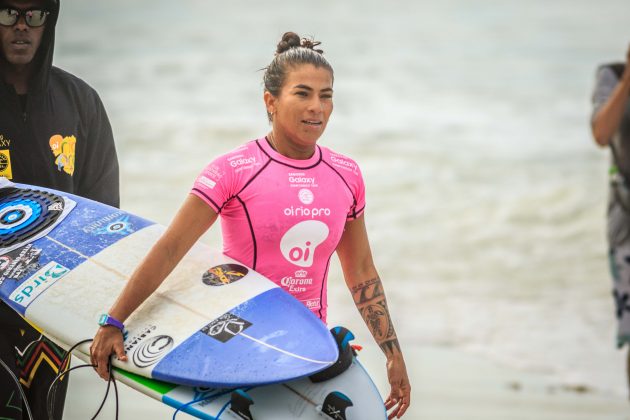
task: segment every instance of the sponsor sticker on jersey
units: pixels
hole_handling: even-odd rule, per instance
[[[314,196],[313,192],[309,189],[305,188],[299,190],[298,195],[299,201],[306,205],[307,205],[311,204],[314,200]]]
[[[49,141],[49,145],[53,154],[55,159],[54,162],[58,171],[62,171],[71,176],[73,175],[75,168],[76,142],[78,141],[74,135],[68,136],[64,136],[57,134],[51,137]]]
[[[12,171],[10,153],[10,149],[2,149],[0,152],[0,176],[8,179],[12,179]]]
[[[308,272],[303,269],[295,271],[294,276],[286,276],[282,278],[280,282],[284,289],[293,294],[306,292],[308,287],[313,284],[313,279],[308,277]]]
[[[332,154],[330,159],[333,165],[338,168],[357,173],[358,169],[357,164],[353,162],[346,158],[339,155]]]
[[[295,265],[302,267],[310,267],[312,266],[316,249],[320,244],[326,240],[329,234],[329,227],[324,223],[317,220],[308,220],[298,223],[285,232],[280,242],[280,250],[285,259]]]
[[[300,188],[313,188],[319,186],[316,182],[316,178],[312,176],[308,176],[305,172],[289,172],[288,175],[288,180],[291,187]]]
[[[207,187],[211,189],[212,189],[216,186],[216,182],[209,178],[203,175],[199,177],[198,182]]]
[[[10,300],[26,308],[33,300],[71,270],[54,261],[51,261],[17,287],[9,297]]]
[[[314,311],[315,310],[320,309],[321,305],[320,304],[320,300],[321,299],[318,298],[314,299],[302,300],[303,304],[310,310]]]

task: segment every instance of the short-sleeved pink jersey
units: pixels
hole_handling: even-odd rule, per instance
[[[340,240],[346,221],[355,219],[362,214],[365,204],[365,188],[359,167],[354,161],[325,147],[317,146],[314,154],[309,160],[296,160],[285,157],[274,150],[264,137],[250,142],[212,161],[196,179],[192,192],[204,201],[220,214],[223,238],[223,253],[253,268],[279,285],[296,297],[325,322],[327,310],[326,282],[330,259]]]

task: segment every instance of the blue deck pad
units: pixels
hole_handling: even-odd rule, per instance
[[[338,350],[336,343],[324,323],[317,320],[314,314],[298,301],[279,288],[274,288],[234,308],[182,343],[156,365],[152,374],[155,379],[184,385],[199,386],[229,387],[275,383],[309,375],[325,368],[337,360]],[[302,357],[298,358],[271,348],[267,344]],[[251,336],[265,344],[253,341],[243,335]],[[203,355],[222,354],[217,359]],[[328,365],[309,360],[328,361]]]
[[[50,286],[55,282],[62,279],[65,274],[85,261],[81,256],[44,237],[4,255],[8,260],[3,263],[4,269],[0,271],[0,293],[14,310],[24,315],[26,308],[36,299],[35,295],[42,290]],[[22,298],[17,301],[9,299],[13,292],[21,288],[23,289]],[[38,275],[43,277],[36,281]],[[51,269],[46,271],[46,266]]]
[[[116,208],[101,204],[97,205],[80,197],[66,194],[78,203],[62,224],[50,232],[49,236],[87,256],[91,257],[125,237],[143,228],[155,224],[140,217],[129,214]]]

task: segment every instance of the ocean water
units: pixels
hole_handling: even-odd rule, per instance
[[[197,173],[213,157],[269,130],[262,100],[261,69],[269,63],[281,34],[289,29],[318,39],[335,70],[335,111],[321,143],[358,160],[367,184],[368,207],[366,216],[373,252],[386,287],[390,308],[404,349],[433,345],[474,352],[497,362],[548,375],[559,384],[583,384],[598,392],[624,395],[624,355],[614,348],[615,327],[604,232],[608,152],[597,148],[589,135],[590,97],[597,63],[622,59],[628,47],[630,11],[627,0],[530,2],[479,0],[318,1],[217,2],[194,0],[167,2],[161,0],[107,1],[64,0],[57,32],[56,64],[87,80],[98,91],[107,108],[117,142],[121,166],[122,208],[167,224],[188,191]],[[369,340],[344,287],[337,265],[330,274],[331,320],[350,323],[363,341]],[[219,244],[218,228],[206,238]]]

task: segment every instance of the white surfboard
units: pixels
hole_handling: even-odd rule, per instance
[[[325,325],[298,301],[261,275],[203,244],[196,244],[158,290],[127,320],[125,346],[130,362],[113,361],[116,367],[141,376],[184,385],[223,387],[276,383],[307,375],[330,366],[337,358],[337,347]],[[111,306],[135,268],[164,231],[162,226],[121,210],[66,193],[32,186],[4,183],[0,188],[0,298],[23,316],[63,343],[73,343],[95,336],[99,316]]]

